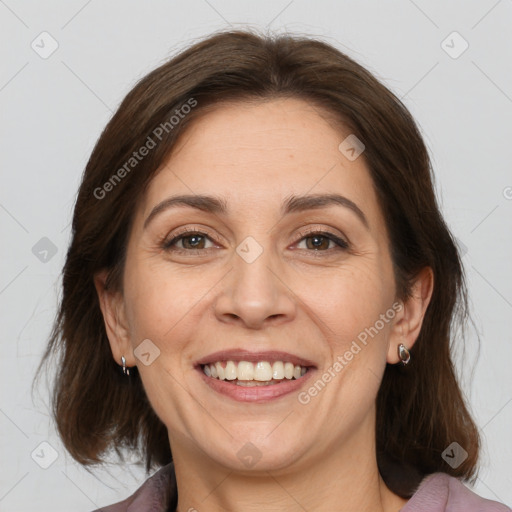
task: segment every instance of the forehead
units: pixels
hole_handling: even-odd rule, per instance
[[[351,132],[334,123],[332,119],[324,110],[303,100],[287,98],[255,102],[243,102],[223,103],[194,121],[180,137],[170,156],[153,179],[148,188],[142,209],[145,214],[157,203],[174,194],[207,194],[225,197],[229,207],[235,212],[241,207],[268,208],[280,207],[283,199],[293,194],[302,195],[310,193],[341,193],[364,208],[369,218],[379,216],[372,180],[363,157],[351,161],[340,152],[339,145]]]

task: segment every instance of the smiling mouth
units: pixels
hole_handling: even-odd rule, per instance
[[[305,366],[295,365],[291,362],[279,361],[270,362],[268,361],[259,361],[255,363],[248,361],[236,361],[229,360],[200,365],[203,372],[206,376],[215,379],[228,382],[234,385],[249,387],[273,385],[292,380],[297,380],[304,376],[309,370],[309,367]]]

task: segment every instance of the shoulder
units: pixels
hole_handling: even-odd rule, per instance
[[[176,507],[177,493],[173,462],[160,469],[149,478],[130,496],[124,500],[98,509],[92,512],[165,512],[172,510]]]
[[[416,491],[406,505],[401,510],[401,512],[496,512],[512,512],[512,509],[495,501],[485,499],[479,496],[468,488],[458,479],[444,473],[435,473],[426,477],[421,483]]]

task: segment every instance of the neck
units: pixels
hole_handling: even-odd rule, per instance
[[[332,446],[322,454],[306,457],[279,471],[239,472],[219,464],[196,449],[189,439],[170,439],[175,467],[178,490],[178,512],[198,511],[203,512],[221,512],[239,510],[259,512],[263,510],[279,510],[285,512],[316,512],[328,510],[343,512],[396,512],[408,502],[387,488],[378,471],[375,453],[374,427],[369,425],[361,429],[348,441]]]

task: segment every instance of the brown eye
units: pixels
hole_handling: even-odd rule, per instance
[[[187,251],[202,250],[209,249],[205,245],[209,238],[206,234],[199,232],[191,231],[193,232],[189,232],[183,233],[163,243],[163,248],[166,250]],[[179,245],[181,242],[181,248]]]
[[[183,236],[180,239],[185,249],[203,249],[205,244],[205,237],[195,234],[197,235]]]
[[[322,249],[329,249],[329,245],[332,240],[322,235],[312,235],[314,236],[309,236],[305,238],[306,242],[306,246],[311,249],[319,250]],[[308,243],[309,240],[312,243]]]
[[[321,252],[327,252],[331,249],[335,250],[342,249],[348,249],[349,245],[346,241],[329,232],[312,232],[314,233],[309,233],[298,242],[306,241],[306,249]],[[333,243],[335,247],[329,245]]]

